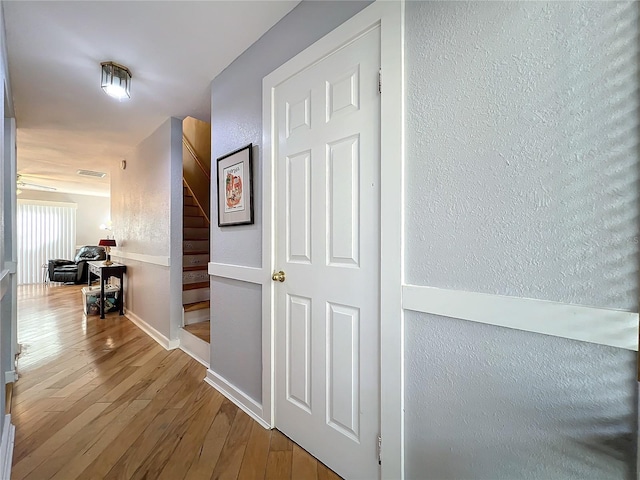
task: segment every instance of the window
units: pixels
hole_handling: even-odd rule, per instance
[[[18,200],[17,211],[17,251],[18,255],[17,278],[18,284],[29,284],[42,282],[43,276],[42,266],[50,259],[73,259],[75,255],[76,229],[76,204],[24,200]]]

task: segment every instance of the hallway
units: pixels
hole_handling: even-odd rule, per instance
[[[206,479],[210,478],[247,479],[303,479],[334,480],[339,478],[325,466],[276,430],[265,430],[245,413],[203,381],[205,368],[180,350],[166,351],[126,318],[112,313],[103,321],[96,316],[82,317],[81,286],[53,286],[31,285],[18,288],[18,338],[23,348],[18,365],[20,378],[14,388],[11,416],[16,428],[12,479],[141,479]]]

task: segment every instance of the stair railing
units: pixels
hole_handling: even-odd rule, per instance
[[[209,213],[211,208],[204,208],[209,206],[211,175],[209,169],[205,166],[186,137],[183,136],[182,142],[183,144],[183,182],[193,197],[197,206],[205,218],[208,224],[210,224]],[[191,165],[189,165],[188,158],[192,159]],[[194,164],[198,168],[193,168]]]
[[[191,195],[196,203],[196,205],[205,219],[208,225],[209,223],[210,225],[210,221],[209,217],[202,207],[196,196],[186,180],[183,175],[183,182],[184,186],[188,189]]]

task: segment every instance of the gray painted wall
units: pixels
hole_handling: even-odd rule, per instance
[[[261,403],[262,395],[262,326],[260,322],[256,322],[256,312],[261,312],[262,305],[261,286],[254,284],[234,280],[212,277],[211,284],[211,301],[214,319],[225,319],[225,321],[216,320],[214,332],[216,337],[215,348],[211,349],[210,364],[217,366],[213,370],[227,379],[237,386],[241,385],[244,392],[253,399]],[[215,338],[213,332],[211,338]]]
[[[636,384],[633,373],[636,363],[635,352],[455,319],[408,312],[405,318],[406,345],[405,356],[406,367],[405,426],[407,479],[465,480],[568,479],[595,480],[635,478]]]
[[[212,215],[211,242],[211,261],[261,268],[262,260],[262,147],[262,79],[274,70],[365,7],[369,2],[333,1],[305,1],[300,4],[239,57],[212,82],[212,166],[219,157],[251,142],[259,147],[254,150],[254,203],[255,225],[217,228],[217,215]],[[258,402],[262,404],[261,373],[261,305],[254,290],[247,302],[240,307],[231,302],[249,287],[230,283],[223,286],[212,280],[211,337],[211,369],[225,378]],[[242,361],[235,361],[235,355],[226,356],[218,354],[222,351],[243,351]],[[217,203],[217,186],[214,179],[211,191],[213,211]],[[234,313],[238,308],[242,309],[243,318]]]
[[[181,316],[182,192],[181,188],[182,168],[182,128],[180,119],[170,118],[136,148],[127,159],[127,168],[122,170],[116,166],[112,169],[111,196],[111,211],[113,226],[113,234],[121,251],[156,256],[170,256],[172,260],[171,267],[167,267],[115,257],[118,261],[127,265],[125,292],[125,307],[168,338],[176,339]]]
[[[638,7],[638,3],[590,2],[409,2],[406,11],[407,120],[406,217],[406,274],[408,283],[479,292],[528,297],[637,311],[638,285]],[[409,312],[406,316],[406,465],[408,478],[467,479],[608,479],[635,478],[637,400],[634,352],[459,320]]]
[[[638,239],[638,62],[638,5],[632,3],[408,2],[406,13],[407,158],[406,185],[406,274],[408,283],[616,308],[637,311]],[[637,402],[634,352],[436,316],[406,312],[406,464],[408,479],[631,478],[635,469]],[[249,142],[261,145],[261,78],[366,5],[362,3],[303,2],[212,82],[212,150],[214,159]],[[212,281],[212,369],[260,402],[260,293],[255,286],[217,279]],[[256,225],[226,229],[212,228],[212,261],[257,267],[261,266],[261,148],[256,156]]]

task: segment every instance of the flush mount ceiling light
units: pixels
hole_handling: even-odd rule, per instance
[[[101,64],[102,70],[102,75],[101,86],[104,92],[108,95],[119,100],[130,98],[130,94],[131,74],[128,68],[112,62],[105,62]]]

